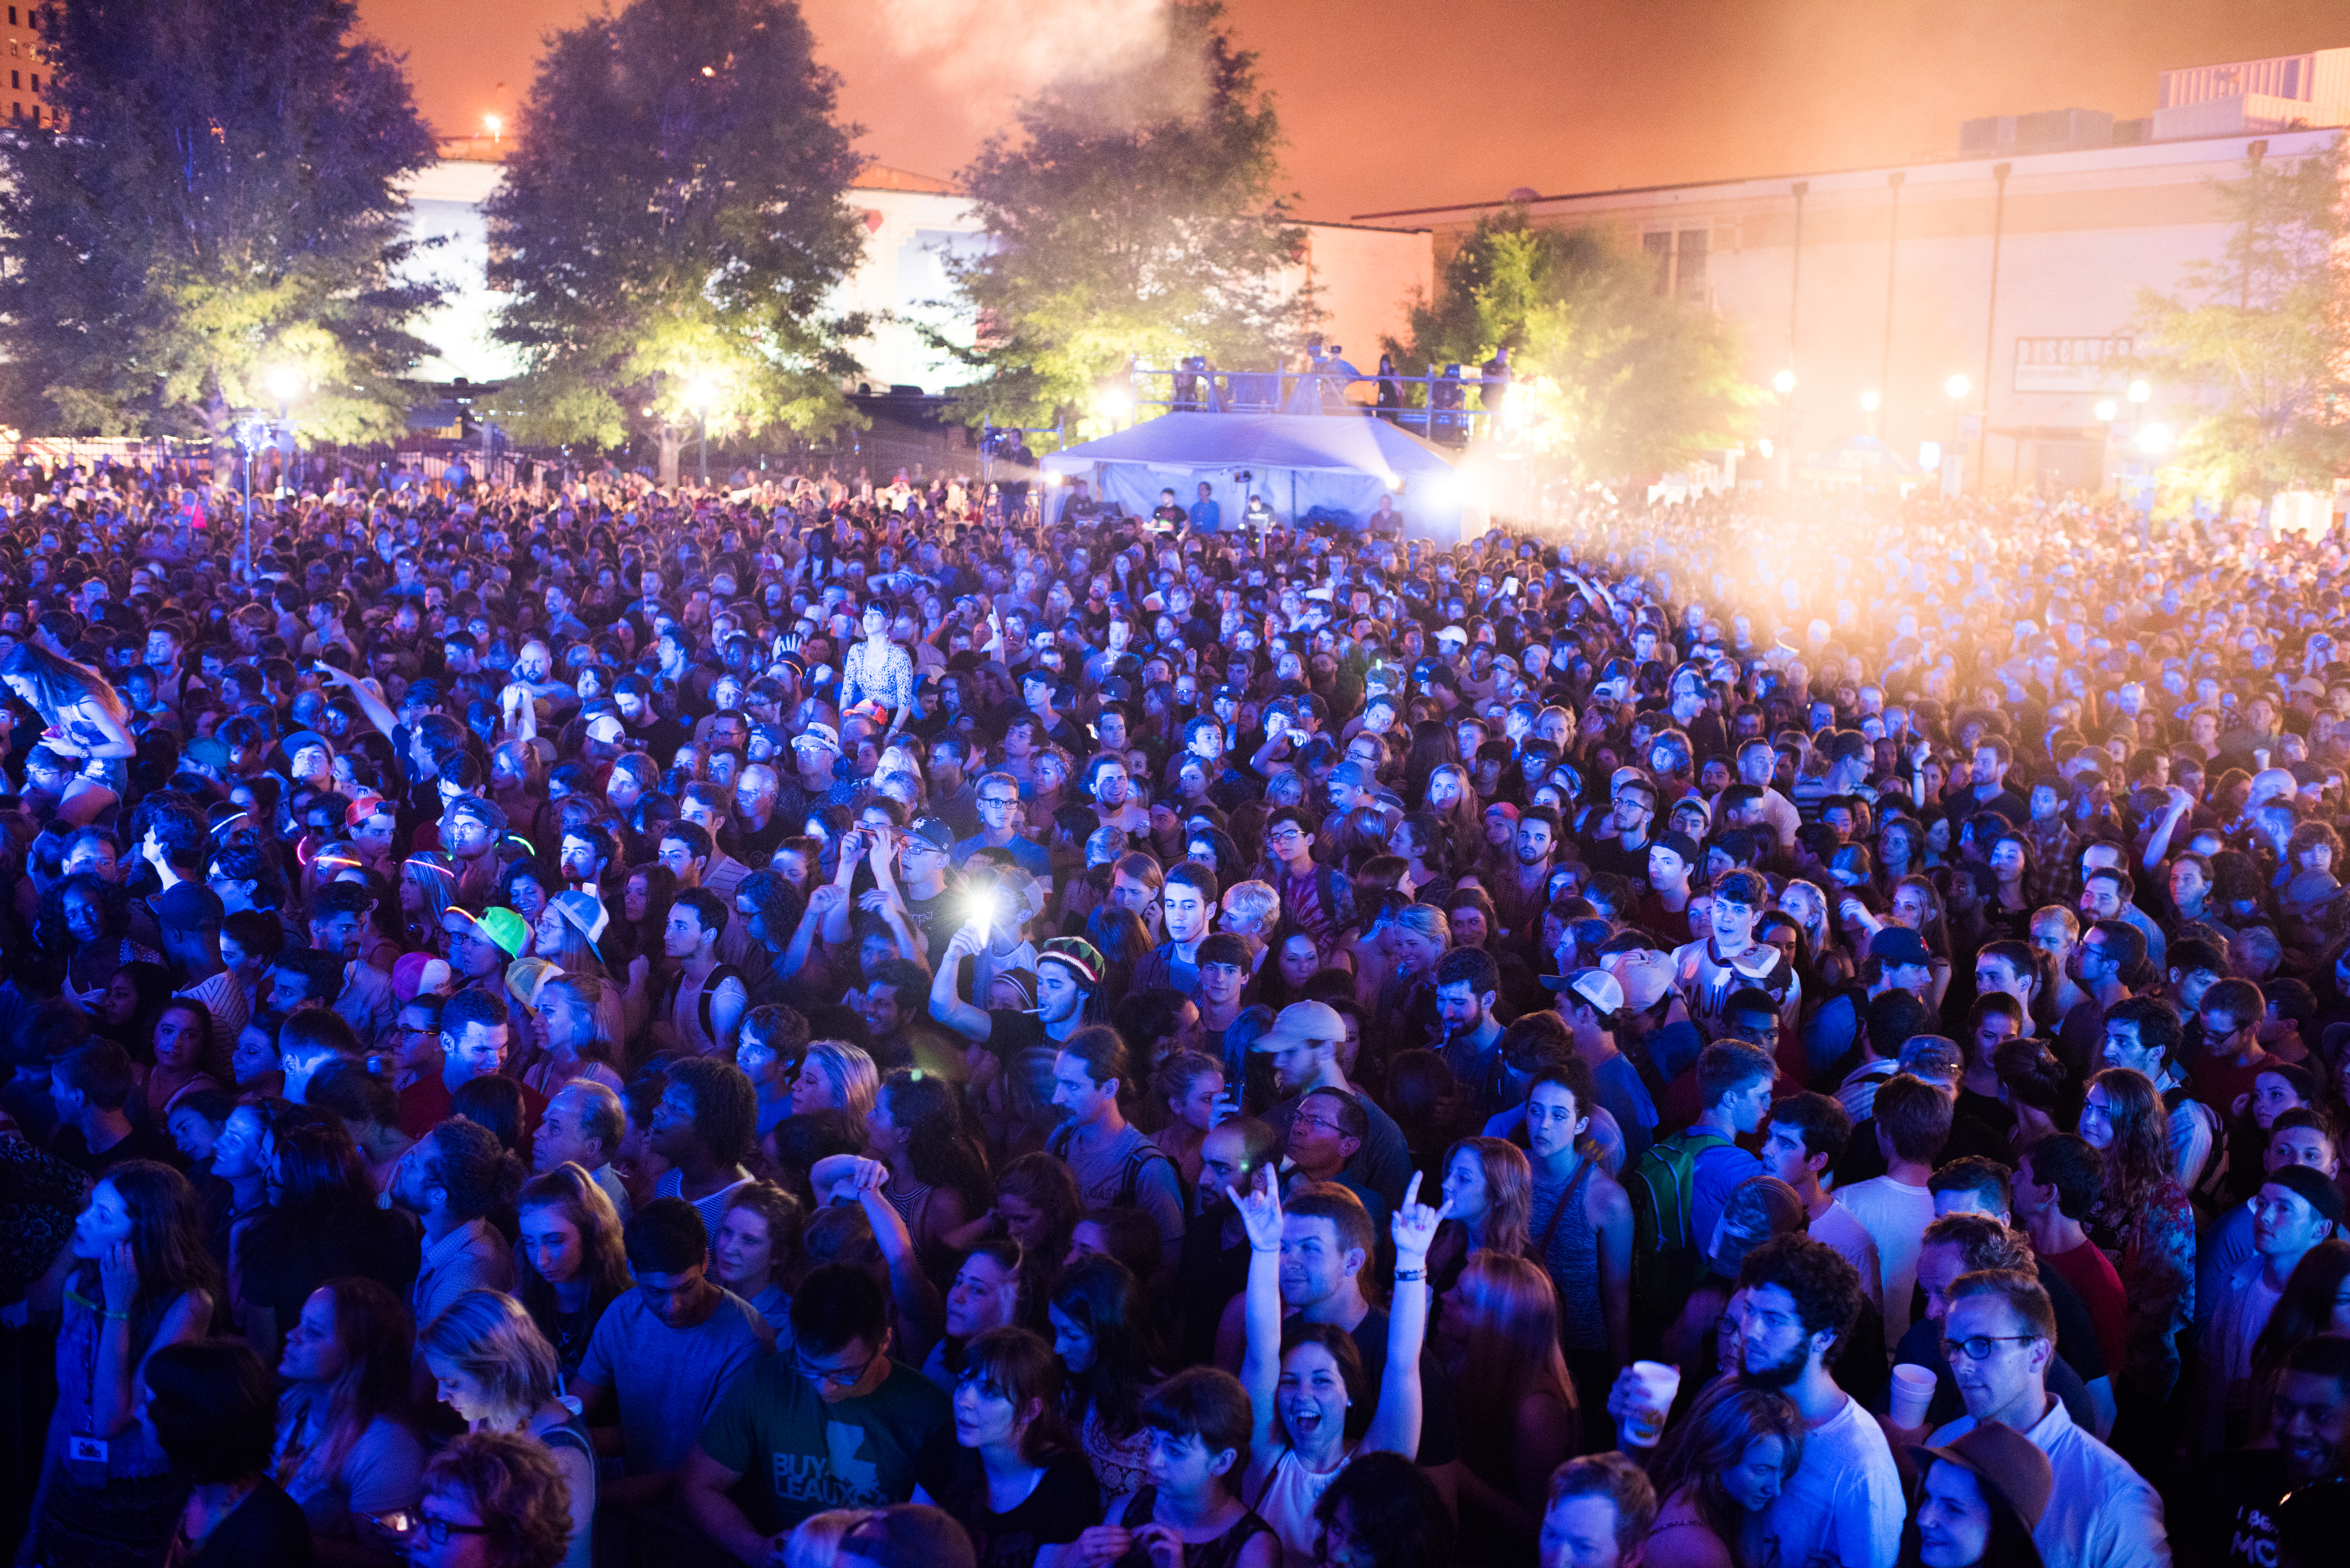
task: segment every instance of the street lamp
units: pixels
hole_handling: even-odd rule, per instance
[[[500,140],[503,126],[503,118],[494,113],[484,115],[484,126],[491,136],[494,144]]]
[[[2117,418],[2117,405],[2114,400],[2106,399],[2099,401],[2095,406],[2095,416],[2099,421],[2109,424]]]
[[[2158,423],[2145,426],[2137,435],[2136,442],[2141,452],[2149,457],[2158,456],[2168,450],[2172,441],[2171,431],[2165,425]]]
[[[1972,385],[1965,375],[1953,373],[1946,381],[1944,389],[1949,397],[1955,401],[1965,399]]]
[[[1773,385],[1774,389],[1783,399],[1791,394],[1797,383],[1795,377],[1791,369],[1782,369],[1773,377]]]
[[[695,379],[688,387],[686,401],[697,413],[700,484],[706,489],[709,483],[707,462],[707,413],[716,396],[716,389],[707,377]]]

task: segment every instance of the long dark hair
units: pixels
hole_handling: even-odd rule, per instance
[[[47,724],[58,728],[61,711],[87,697],[128,729],[130,716],[128,706],[105,676],[97,670],[53,653],[31,641],[21,641],[0,662],[0,674],[24,679],[35,688],[31,702]]]
[[[1093,1338],[1095,1353],[1092,1366],[1070,1380],[1068,1413],[1073,1426],[1080,1423],[1088,1406],[1108,1436],[1122,1440],[1139,1428],[1141,1404],[1155,1381],[1156,1338],[1149,1303],[1133,1273],[1121,1262],[1102,1253],[1085,1257],[1064,1272],[1053,1289],[1049,1303]]]
[[[278,1189],[274,1218],[291,1228],[313,1235],[339,1218],[377,1208],[377,1196],[364,1163],[348,1130],[338,1119],[288,1127],[276,1137],[273,1154]]]
[[[1074,1451],[1077,1446],[1063,1415],[1065,1373],[1050,1345],[1033,1332],[1016,1325],[988,1330],[972,1337],[965,1347],[957,1380],[974,1380],[994,1385],[1018,1413],[1031,1399],[1041,1401],[1042,1410],[1027,1423],[1019,1441],[1021,1458],[1031,1465],[1041,1466],[1057,1454]]]
[[[1452,1561],[1455,1534],[1451,1514],[1432,1482],[1409,1456],[1379,1452],[1356,1458],[1337,1474],[1315,1505],[1317,1557],[1324,1556],[1322,1534],[1342,1504],[1347,1508],[1350,1534],[1373,1552],[1369,1568],[1438,1568]]]
[[[175,1168],[153,1160],[130,1160],[115,1167],[101,1179],[112,1183],[130,1219],[130,1247],[138,1276],[137,1290],[130,1308],[130,1361],[135,1366],[152,1344],[165,1313],[184,1293],[203,1291],[213,1310],[224,1304],[225,1293],[220,1271],[207,1248],[192,1188]],[[73,1290],[86,1302],[99,1303],[99,1264],[86,1259],[75,1269]]]
[[[992,1203],[992,1188],[983,1150],[964,1122],[960,1096],[945,1079],[900,1068],[889,1074],[880,1088],[893,1121],[905,1133],[907,1156],[914,1179],[927,1185],[950,1189],[962,1196],[972,1213],[983,1212]]]
[[[323,1477],[337,1475],[351,1447],[379,1417],[401,1421],[407,1413],[415,1329],[408,1305],[382,1284],[364,1277],[346,1276],[328,1280],[318,1288],[333,1302],[335,1339],[344,1366],[329,1389],[325,1439],[307,1452],[291,1449],[282,1460],[276,1479],[282,1487],[290,1484],[310,1457],[316,1457],[315,1473]]]

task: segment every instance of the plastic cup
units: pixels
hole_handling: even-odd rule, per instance
[[[1893,1425],[1906,1429],[1924,1424],[1939,1382],[1933,1373],[1924,1367],[1902,1364],[1893,1366],[1889,1414]]]
[[[1635,1361],[1630,1369],[1639,1386],[1622,1427],[1621,1438],[1627,1446],[1654,1447],[1660,1438],[1681,1377],[1678,1366],[1649,1361]]]

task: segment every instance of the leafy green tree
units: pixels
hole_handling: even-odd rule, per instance
[[[1655,292],[1652,265],[1604,230],[1537,227],[1520,206],[1482,217],[1442,267],[1436,294],[1410,312],[1409,345],[1388,340],[1400,373],[1419,376],[1431,365],[1476,366],[1508,348],[1514,379],[1513,420],[1517,439],[1559,455],[1586,479],[1612,479],[1662,470],[1702,451],[1735,444],[1751,394],[1742,382],[1735,338],[1716,318]]]
[[[616,443],[648,433],[659,441],[660,482],[676,483],[681,445],[705,410],[712,430],[827,429],[858,421],[837,385],[856,365],[842,345],[863,330],[862,321],[827,316],[826,296],[860,257],[863,236],[841,195],[860,164],[850,145],[855,130],[834,120],[837,78],[814,62],[811,34],[795,0],[638,0],[616,16],[599,16],[552,37],[524,112],[504,183],[489,203],[493,286],[508,291],[494,333],[520,352],[526,373],[508,392],[520,411],[511,422],[525,438]]]
[[[2178,462],[2196,486],[2231,498],[2305,483],[2324,484],[2350,471],[2350,210],[2343,193],[2343,150],[2338,140],[2330,150],[2294,160],[2251,162],[2245,177],[2216,187],[2231,228],[2222,256],[2185,265],[2176,295],[2141,289],[2137,319],[2151,346],[2137,359],[2137,368],[2157,380],[2198,393],[2197,413],[2183,434]]]
[[[958,350],[983,376],[960,400],[965,417],[1035,426],[1085,409],[1129,360],[1168,368],[1185,356],[1206,355],[1222,368],[1268,367],[1300,345],[1319,311],[1284,275],[1300,253],[1305,234],[1291,220],[1292,197],[1276,192],[1282,137],[1274,104],[1256,84],[1254,54],[1233,47],[1218,0],[1188,0],[1168,10],[1169,47],[1147,65],[1107,81],[1051,87],[1018,108],[1016,130],[993,136],[961,176],[993,251],[950,265],[960,293],[983,324],[980,347]]]
[[[411,253],[400,182],[436,152],[397,61],[376,45],[354,39],[355,0],[242,0],[237,4],[110,0],[47,7],[51,95],[66,127],[17,128],[0,151],[0,407],[10,422],[29,430],[151,435],[225,434],[238,410],[274,403],[268,384],[282,369],[304,385],[297,418],[304,431],[339,440],[386,438],[400,431],[417,391],[407,378],[427,348],[406,327],[439,293],[401,275]]]

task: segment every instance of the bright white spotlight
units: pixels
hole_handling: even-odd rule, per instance
[[[2140,451],[2148,455],[2158,455],[2169,450],[2172,443],[2172,433],[2168,427],[2158,423],[2145,426],[2137,436],[2137,443]]]
[[[267,373],[266,385],[272,396],[280,402],[289,401],[299,389],[300,383],[297,372],[290,367],[280,366],[273,369]]]
[[[1954,400],[1964,399],[1971,389],[1971,383],[1964,374],[1953,374],[1945,382],[1946,394]]]
[[[2117,405],[2112,399],[2101,400],[2095,406],[2095,416],[2099,421],[2111,422],[2117,417]]]
[[[2150,400],[2151,390],[2149,383],[2143,379],[2132,381],[2127,390],[2127,397],[2131,402],[2142,404]]]
[[[1796,385],[1796,379],[1791,369],[1782,369],[1773,379],[1773,386],[1783,398],[1792,393]]]
[[[1873,389],[1862,392],[1859,400],[1862,410],[1866,412],[1873,413],[1880,407],[1880,395]]]

